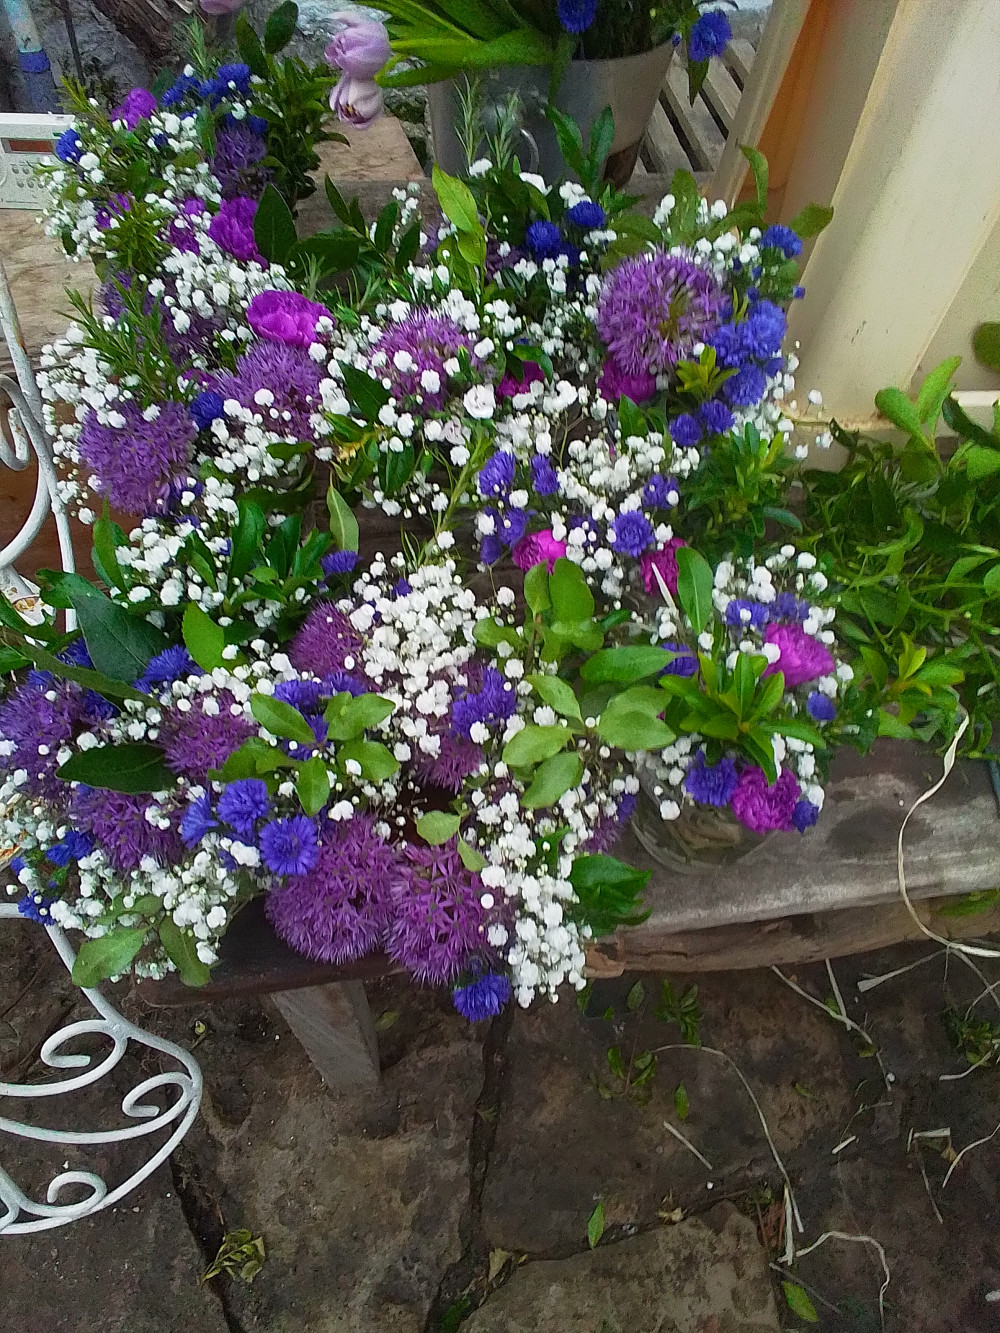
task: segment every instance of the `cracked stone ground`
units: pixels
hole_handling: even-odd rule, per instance
[[[808,1326],[787,1307],[775,1263],[783,1250],[781,1178],[751,1099],[722,1058],[690,1048],[661,1050],[647,1094],[624,1095],[606,1060],[609,1046],[637,1055],[680,1042],[677,1026],[654,1015],[661,979],[642,977],[648,999],[638,1015],[627,1012],[632,977],[594,989],[586,1017],[572,1001],[504,1016],[489,1028],[471,1029],[442,998],[393,981],[369,988],[380,1021],[383,1086],[378,1096],[331,1094],[269,1002],[250,1001],[171,1013],[127,1012],[196,1051],[206,1076],[202,1115],[174,1157],[121,1205],[68,1228],[1,1240],[0,1328],[28,1333],[100,1329],[104,1333],[439,1333],[754,1333]],[[942,1137],[910,1140],[911,1131],[950,1130],[954,1152],[992,1133],[1000,1116],[1000,1074],[986,1066],[960,1080],[939,1081],[966,1068],[941,1021],[946,1005],[967,1006],[985,984],[957,960],[935,959],[857,998],[857,978],[903,966],[932,951],[906,947],[836,964],[849,1014],[871,1034],[890,1082],[864,1044],[765,971],[699,978],[703,1044],[731,1056],[755,1093],[802,1213],[802,1248],[829,1230],[871,1237],[883,1246],[892,1277],[885,1299],[885,1327],[893,1333],[962,1333],[1000,1329],[997,1179],[1000,1137],[965,1154],[942,1192],[948,1162]],[[7,922],[0,966],[0,1078],[39,1082],[38,1047],[47,1033],[82,1011],[37,927]],[[794,1280],[809,1292],[822,1330],[877,1331],[880,1258],[872,1245],[831,1240],[796,1263]],[[121,1178],[126,1153],[95,1156],[77,1148],[47,1159],[21,1140],[0,1136],[1,1165],[37,1190],[65,1162]],[[199,1281],[226,1231],[243,1226],[265,1238],[268,1259],[251,1287],[228,1277]],[[136,1071],[134,1051],[77,1113],[90,1127],[112,1118]],[[796,982],[822,1000],[831,990],[823,967],[795,970]],[[600,1199],[606,1220],[603,1238],[591,1252],[586,1225]],[[678,1127],[710,1164],[710,1170],[663,1126]],[[674,1092],[683,1083],[690,1112],[680,1120]],[[156,1056],[146,1055],[143,1073],[157,1072]],[[988,999],[976,1016],[996,1020]]]

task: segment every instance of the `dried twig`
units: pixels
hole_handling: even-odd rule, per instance
[[[880,1288],[878,1300],[880,1316],[883,1328],[885,1322],[884,1301],[885,1293],[891,1281],[891,1276],[884,1248],[877,1240],[870,1236],[849,1234],[838,1231],[830,1231],[822,1234],[817,1240],[807,1247],[797,1252],[796,1258],[800,1258],[812,1252],[828,1240],[833,1239],[870,1245],[874,1247],[878,1253],[884,1276],[884,1280]]]
[[[707,1169],[711,1173],[714,1169],[706,1157],[674,1126],[668,1120],[663,1121],[664,1128],[693,1154]]]
[[[941,1186],[942,1192],[946,1186],[951,1176],[960,1161],[964,1155],[973,1149],[989,1142],[1000,1132],[1000,1123],[992,1133],[969,1144],[959,1152],[949,1167]]]
[[[883,1064],[875,1043],[868,1032],[846,1014],[841,995],[828,959],[827,967],[833,983],[835,997],[838,1002],[838,1011],[833,1011],[822,1001],[812,995],[784,974],[776,965],[772,965],[770,970],[792,990],[834,1020],[841,1023],[849,1030],[858,1034],[873,1051],[887,1088],[891,1090],[892,1081]]]

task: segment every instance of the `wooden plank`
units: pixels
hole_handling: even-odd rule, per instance
[[[274,1003],[328,1086],[338,1090],[361,1087],[375,1088],[379,1080],[379,1061],[376,1032],[362,982],[348,981],[308,989],[278,992],[273,995]]]
[[[708,106],[711,114],[726,136],[730,131],[738,108],[741,95],[741,90],[728,72],[716,61],[711,61],[701,96]]]
[[[699,98],[690,106],[688,95],[687,74],[679,62],[673,62],[668,70],[661,94],[675,131],[689,159],[696,169],[707,171],[712,170],[720,158],[725,142],[723,135],[704,102]]]
[[[661,102],[657,100],[647,129],[645,143],[655,170],[670,177],[677,168],[689,169],[691,165],[690,161],[674,130]]]
[[[751,43],[743,38],[735,38],[729,44],[722,58],[723,62],[729,69],[741,88],[745,87],[756,55],[756,51]]]

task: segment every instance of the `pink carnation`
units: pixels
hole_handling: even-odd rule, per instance
[[[794,826],[793,817],[800,794],[800,785],[794,774],[784,768],[773,785],[768,785],[767,778],[761,767],[751,766],[741,772],[730,801],[731,810],[738,820],[753,832],[763,834],[776,830],[790,831]]]
[[[786,688],[790,689],[823,675],[830,674],[835,668],[834,660],[825,646],[809,634],[799,625],[768,623],[764,636],[766,642],[778,646],[781,655],[776,662],[768,666],[764,674],[769,675],[779,671],[784,674]]]
[[[524,572],[543,561],[547,562],[549,573],[553,570],[555,561],[565,555],[567,548],[565,543],[554,538],[551,528],[539,532],[527,535],[517,542],[512,549],[512,558],[515,565]]]
[[[247,309],[247,323],[261,337],[271,341],[306,347],[315,342],[318,322],[323,317],[332,318],[328,309],[320,303],[311,301],[297,292],[272,290],[259,293],[250,303]]]
[[[644,552],[640,558],[640,568],[646,592],[654,595],[659,593],[659,587],[653,569],[658,570],[671,595],[677,595],[678,568],[675,550],[688,544],[681,538],[671,538],[659,549],[653,552]]]

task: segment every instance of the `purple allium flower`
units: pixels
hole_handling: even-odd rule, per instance
[[[684,254],[671,254],[659,249],[624,261],[606,278],[599,302],[597,324],[599,333],[621,367],[627,372],[656,374],[670,371],[698,343],[706,340],[730,305],[715,276]]]
[[[688,58],[696,63],[708,60],[713,57],[722,57],[732,36],[732,29],[728,18],[722,11],[712,10],[701,14],[693,24],[688,40]]]
[[[79,687],[67,681],[54,680],[37,686],[29,683],[17,689],[0,704],[0,737],[14,745],[13,753],[6,756],[0,753],[0,770],[26,769],[28,777],[23,789],[29,794],[55,799],[67,789],[56,774],[59,765],[57,752],[73,738],[75,727],[81,717],[83,694]],[[48,746],[48,755],[38,755],[38,745]],[[46,694],[55,694],[54,699],[49,699]]]
[[[348,550],[341,550],[330,553],[321,558],[321,565],[324,575],[328,578],[353,572],[358,559],[358,552]]]
[[[659,645],[664,649],[678,654],[663,670],[662,675],[675,675],[686,678],[694,676],[699,671],[699,665],[697,657],[691,648],[682,642],[667,641]]]
[[[210,769],[221,769],[230,755],[257,731],[256,726],[247,721],[232,695],[227,691],[222,691],[213,697],[220,711],[214,715],[203,711],[206,696],[202,696],[186,714],[174,709],[165,715],[161,736],[168,767],[175,773],[181,774],[203,786],[207,782]],[[235,705],[237,714],[231,711]]]
[[[265,425],[279,433],[307,440],[315,436],[309,418],[322,408],[319,386],[323,377],[323,368],[311,359],[303,347],[270,341],[256,342],[238,361],[235,374],[219,377],[219,391],[225,399],[234,399],[261,416]],[[273,402],[267,407],[254,400],[262,388],[273,394]]]
[[[330,673],[352,669],[346,665],[346,659],[358,657],[363,641],[346,616],[330,602],[320,602],[312,610],[292,641],[288,651],[289,657],[296,669],[324,676]]]
[[[733,428],[734,420],[732,412],[724,403],[714,398],[702,404],[699,410],[699,415],[705,430],[712,435],[720,435],[728,433]]]
[[[270,800],[266,783],[260,778],[247,778],[234,781],[226,787],[219,799],[217,809],[219,817],[232,828],[245,842],[253,839],[256,821],[266,817],[270,810]]]
[[[266,261],[257,249],[254,231],[254,221],[258,205],[256,200],[244,195],[222,200],[219,211],[213,218],[208,229],[208,235],[226,253],[243,263],[255,262],[266,268]],[[248,311],[248,321],[256,331],[256,326],[249,317],[249,313],[253,306],[252,301]],[[259,301],[261,296],[253,299]]]
[[[348,13],[337,13],[332,17],[341,27],[325,49],[324,58],[333,68],[342,70],[349,77],[357,79],[373,79],[392,56],[392,50],[385,25],[380,22],[365,20],[361,16]]]
[[[818,820],[820,813],[820,808],[803,798],[797,802],[794,809],[792,818],[794,826],[799,833],[804,833],[806,829],[815,825]]]
[[[619,512],[613,522],[615,536],[611,546],[617,553],[639,558],[654,540],[653,528],[648,519],[639,510]]]
[[[162,687],[193,673],[201,675],[201,670],[190,656],[184,645],[174,645],[151,658],[142,675],[135,683],[135,688],[145,693],[150,693],[157,687]]]
[[[464,349],[474,366],[480,364],[473,351],[474,342],[454,320],[442,315],[432,315],[419,310],[389,328],[372,348],[373,352],[385,352],[386,363],[377,373],[390,377],[401,397],[421,395],[427,408],[441,408],[448,397],[448,377],[444,367],[446,361],[457,356]],[[423,388],[420,376],[427,371],[435,372],[439,377],[440,387],[436,392]],[[396,357],[407,369],[401,369]]]
[[[656,393],[656,381],[654,376],[647,371],[629,372],[625,371],[613,356],[609,356],[604,363],[597,384],[598,393],[608,402],[617,404],[622,397],[626,397],[638,405],[644,404],[652,399]]]
[[[760,239],[759,244],[761,248],[773,247],[781,250],[786,259],[798,256],[802,249],[802,240],[791,228],[778,224],[767,227]]]
[[[593,23],[597,12],[598,0],[558,0],[557,10],[559,19],[563,27],[568,33],[577,34],[587,31]]]
[[[818,691],[814,691],[809,694],[807,701],[807,711],[814,720],[821,723],[834,721],[838,712],[832,699]]]
[[[540,496],[548,496],[556,493],[559,488],[558,476],[549,458],[543,455],[536,455],[531,458],[532,481],[534,492]]]
[[[676,444],[682,447],[690,448],[698,445],[702,436],[702,427],[697,418],[690,414],[685,413],[679,415],[668,424],[669,433]]]
[[[456,842],[452,840],[440,846],[407,845],[408,876],[394,886],[394,920],[388,935],[387,946],[390,956],[402,964],[422,983],[445,984],[454,980],[469,957],[479,945],[482,910],[479,899],[484,889],[478,876],[465,868],[460,858]]]
[[[333,319],[325,305],[309,300],[297,292],[266,290],[253,298],[247,308],[247,323],[261,337],[277,343],[285,343],[307,348],[316,340],[318,321],[323,318]]]
[[[134,131],[141,120],[150,118],[157,109],[156,98],[144,88],[134,88],[128,93],[121,104],[111,110],[110,115],[111,121],[124,121],[129,131]]]
[[[52,923],[50,910],[51,906],[56,900],[56,896],[47,896],[36,890],[26,892],[17,904],[18,911],[21,916],[38,924],[45,925]]]
[[[186,467],[190,460],[190,447],[198,431],[186,406],[176,401],[169,401],[159,405],[159,412],[155,419],[147,420],[141,408],[134,402],[116,402],[115,409],[126,419],[123,427],[101,424],[93,408],[88,412],[78,439],[81,460],[98,479],[98,489],[114,507],[130,514],[144,516],[155,512],[160,494]]]
[[[55,143],[55,154],[62,161],[69,164],[77,164],[84,151],[82,142],[76,130],[71,127],[62,132]]]
[[[749,365],[740,370],[723,384],[723,393],[733,407],[751,407],[760,402],[766,391],[766,376],[760,368],[754,365]]]
[[[726,624],[735,628],[752,627],[760,630],[769,620],[769,608],[765,604],[741,598],[732,598],[726,607],[725,618]]]
[[[374,833],[372,819],[360,814],[345,823],[328,827],[310,872],[294,876],[267,895],[266,913],[280,939],[309,958],[339,964],[362,956],[379,946],[392,917],[393,889],[406,878],[396,851]]]
[[[216,138],[215,151],[210,164],[212,174],[219,182],[224,200],[239,197],[255,197],[261,194],[272,174],[269,168],[260,166],[267,153],[267,140],[246,123],[237,123],[221,130]]]
[[[218,827],[217,821],[213,818],[210,794],[206,791],[192,801],[185,811],[180,823],[180,836],[185,846],[190,849],[194,848],[209,831]]]
[[[684,790],[698,803],[721,807],[728,805],[737,785],[737,775],[735,765],[732,759],[724,758],[714,765],[706,765],[704,752],[699,750],[687,770],[684,780]]]
[[[794,774],[789,769],[782,769],[774,785],[768,785],[767,777],[760,767],[750,766],[741,771],[729,804],[737,819],[754,832],[762,834],[777,830],[790,830],[793,826],[794,810],[800,796],[800,786]]]
[[[90,835],[71,829],[61,841],[48,849],[45,853],[46,859],[51,863],[58,866],[66,866],[71,861],[78,860],[94,851],[94,841]]]
[[[498,450],[488,459],[479,473],[477,483],[480,494],[485,497],[506,496],[514,480],[516,463],[513,454],[505,450]]]
[[[453,1000],[456,1010],[471,1022],[478,1022],[496,1016],[509,1001],[511,994],[511,983],[505,975],[489,972],[482,972],[467,983],[453,989]]]
[[[221,394],[213,390],[205,390],[194,398],[190,405],[190,412],[199,430],[205,430],[209,428],[214,420],[224,418],[224,400]]]
[[[771,622],[765,629],[764,638],[767,643],[775,644],[781,652],[777,661],[768,665],[764,673],[765,677],[780,671],[784,676],[786,689],[793,689],[802,684],[833,671],[836,665],[826,646],[809,634],[799,625],[781,625]]]
[[[565,556],[567,548],[566,543],[554,537],[551,529],[546,529],[521,538],[515,545],[512,551],[512,560],[516,566],[526,572],[535,565],[544,561],[547,565],[549,573],[553,571],[556,560]]]
[[[598,204],[589,200],[582,200],[567,211],[567,219],[573,224],[587,230],[602,228],[605,224],[607,217],[604,209]]]
[[[438,755],[431,755],[418,751],[416,758],[416,767],[424,781],[457,793],[461,790],[463,782],[479,768],[483,761],[482,748],[464,736],[442,736]]]
[[[478,691],[468,693],[453,703],[451,713],[452,727],[455,734],[469,738],[472,725],[477,722],[495,725],[506,722],[516,710],[516,694],[512,684],[496,668],[488,667],[482,672],[482,684]]]
[[[319,858],[319,848],[315,822],[304,814],[288,818],[272,820],[261,830],[259,842],[262,859],[269,869],[277,875],[302,876],[313,870]]]
[[[161,866],[176,864],[182,857],[183,849],[178,830],[172,825],[167,829],[162,829],[146,820],[145,813],[154,800],[148,795],[132,795],[101,789],[76,789],[73,800],[73,811],[76,821],[91,833],[113,867],[121,873],[137,870],[144,857],[150,856]]]
[[[528,226],[526,234],[526,243],[531,251],[534,258],[538,261],[548,258],[554,258],[559,252],[563,243],[561,232],[556,224],[545,220],[538,220]]]
[[[808,617],[810,608],[808,601],[799,601],[792,592],[779,592],[770,607],[770,617],[771,621],[782,620],[792,620],[803,621]]]

